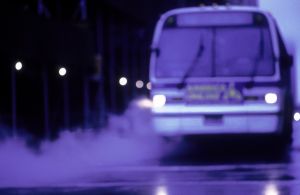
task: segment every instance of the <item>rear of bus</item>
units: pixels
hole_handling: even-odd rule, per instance
[[[224,7],[215,8],[209,7],[197,7],[172,10],[162,15],[156,26],[152,47],[150,70],[150,78],[152,86],[151,94],[153,102],[153,123],[155,130],[159,135],[171,137],[178,136],[212,134],[255,134],[276,135],[289,139],[291,130],[293,108],[289,74],[291,63],[291,59],[287,53],[274,19],[267,13],[254,8]]]

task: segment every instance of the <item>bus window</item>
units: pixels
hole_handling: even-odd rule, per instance
[[[216,31],[216,46],[215,44],[216,52],[215,56],[216,58],[216,76],[257,76],[255,75],[264,76],[273,75],[275,70],[273,60],[274,60],[273,55],[272,47],[269,33],[268,29],[254,28],[252,27],[236,28],[228,28],[220,29]]]
[[[204,51],[196,66],[200,71],[195,70],[192,76],[196,76],[205,77],[212,75],[212,53],[210,52],[212,49],[211,40],[212,42],[212,35],[211,30],[207,29],[183,29],[171,29],[163,30],[161,37],[159,42],[160,54],[159,58],[157,59],[156,72],[157,77],[167,78],[170,77],[183,77],[184,73],[187,71],[188,67],[193,61],[201,44],[203,44]]]

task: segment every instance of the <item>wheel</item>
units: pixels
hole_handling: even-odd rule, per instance
[[[173,144],[178,144],[182,142],[183,141],[183,137],[181,136],[162,136],[162,138],[166,143]]]
[[[286,97],[285,104],[284,103],[285,110],[283,114],[284,114],[284,119],[283,123],[282,132],[281,137],[282,135],[282,141],[284,144],[291,145],[292,141],[293,129],[293,115],[294,111],[293,104],[293,100],[290,95],[290,97]]]

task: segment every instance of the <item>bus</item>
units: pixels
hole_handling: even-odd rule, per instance
[[[151,47],[150,72],[153,125],[156,133],[164,137],[177,137],[203,135],[233,135],[261,135],[275,137],[286,143],[290,143],[291,139],[293,119],[293,96],[291,86],[290,72],[293,62],[293,57],[288,53],[276,22],[270,13],[255,7],[223,6],[215,7],[194,7],[174,9],[163,14],[157,22]]]

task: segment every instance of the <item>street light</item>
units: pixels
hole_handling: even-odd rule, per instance
[[[299,121],[300,119],[300,113],[299,112],[295,112],[297,113],[294,113],[294,119],[295,121]]]
[[[16,74],[15,70],[19,71],[21,70],[23,66],[21,62],[19,60],[15,65],[11,67],[11,89],[12,103],[11,107],[12,111],[12,135],[15,136],[17,132],[17,100],[16,79]]]
[[[143,81],[139,80],[136,82],[136,87],[138,88],[142,88],[144,85]]]
[[[15,64],[15,69],[18,71],[20,71],[23,67],[22,63],[19,61]]]
[[[119,79],[119,83],[122,87],[123,86],[127,85],[127,78],[126,77],[122,77]]]
[[[66,129],[69,128],[69,92],[68,79],[63,79],[63,101],[64,109],[63,107],[64,117],[64,125]],[[67,73],[67,69],[64,67],[60,67],[58,71],[58,72],[61,77],[65,77]]]
[[[149,81],[146,86],[148,90],[151,90],[151,83]]]
[[[63,67],[59,68],[59,72],[58,70],[59,75],[63,77],[64,76],[66,75],[67,71],[65,67]]]

